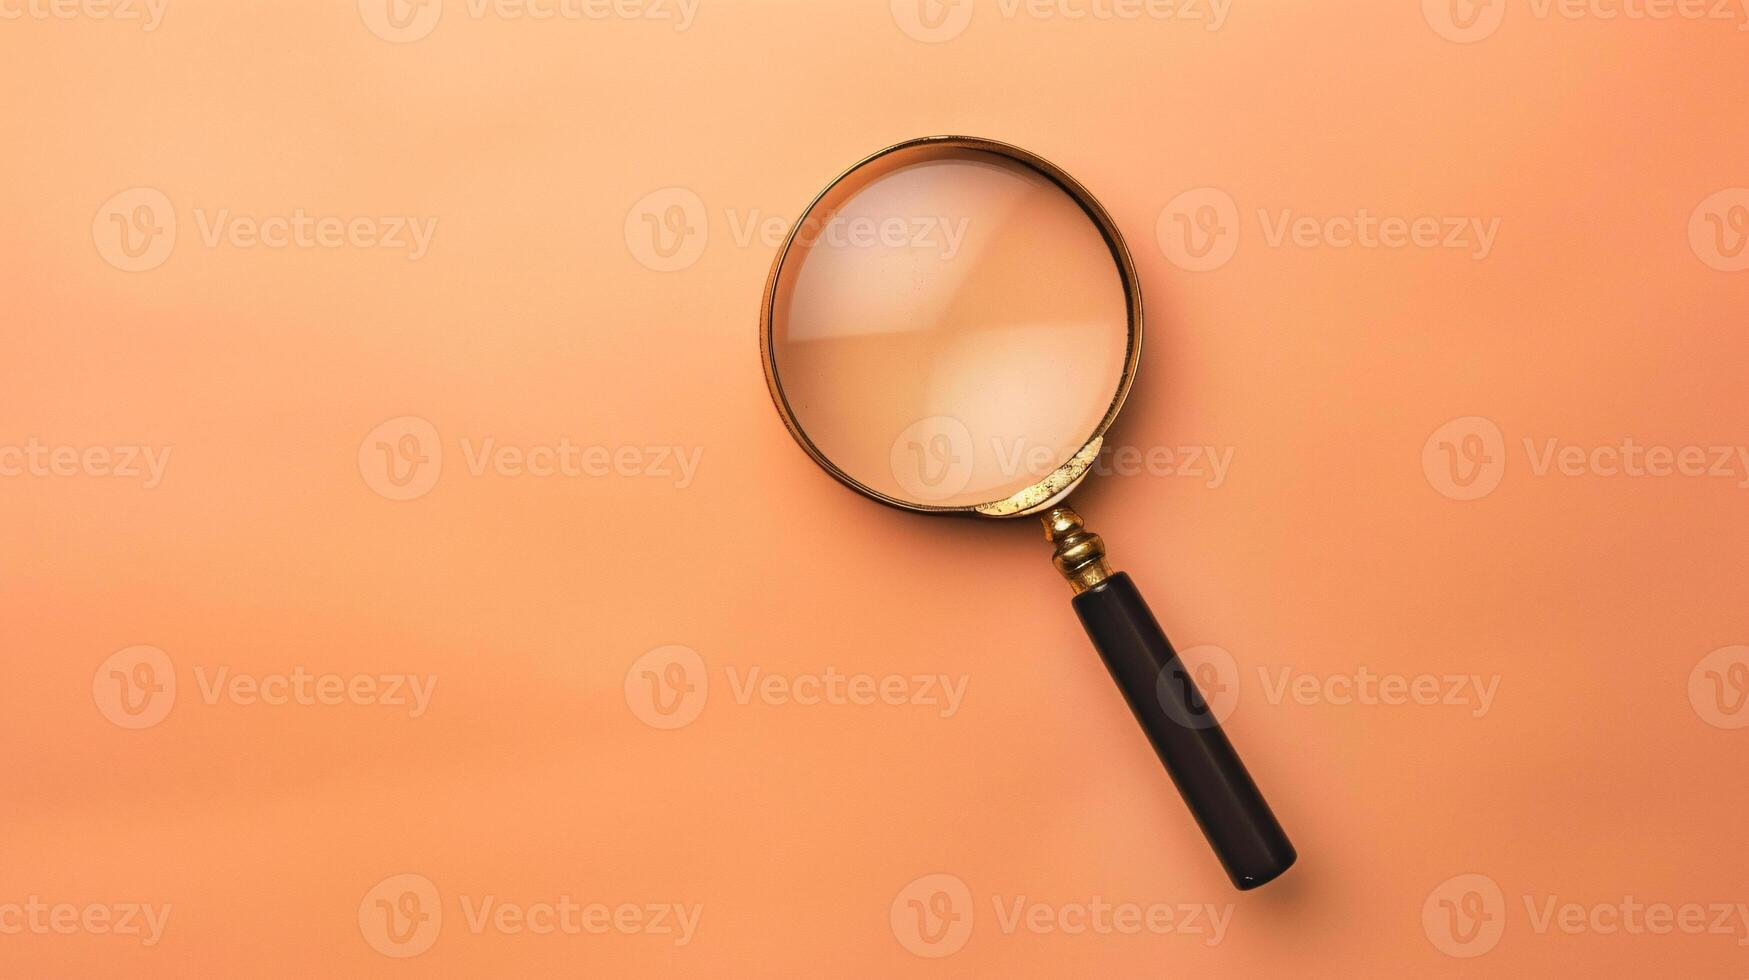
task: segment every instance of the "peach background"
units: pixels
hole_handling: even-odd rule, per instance
[[[110,935],[0,935],[5,976],[790,976],[1527,975],[1549,973],[1741,975],[1745,935],[1538,934],[1524,902],[1749,903],[1744,730],[1687,693],[1703,656],[1748,639],[1742,479],[1535,476],[1521,443],[1727,445],[1744,442],[1747,274],[1710,268],[1688,241],[1695,206],[1719,190],[1749,185],[1749,37],[1734,23],[1542,17],[1515,2],[1492,37],[1455,44],[1413,2],[1235,4],[1224,23],[1009,18],[982,0],[963,35],[932,45],[905,34],[887,3],[704,1],[688,31],[649,21],[475,18],[453,0],[428,38],[394,45],[372,33],[354,2],[171,0],[158,30],[93,18],[0,20],[0,217],[0,444],[173,446],[164,481],[26,475],[0,479],[0,643],[8,670],[1,699],[0,902],[170,903],[161,943]],[[1118,443],[1234,449],[1222,486],[1181,476],[1106,477],[1076,499],[1182,648],[1213,643],[1234,656],[1241,694],[1228,728],[1301,850],[1300,866],[1259,893],[1232,893],[1081,633],[1034,524],[929,519],[876,507],[837,487],[793,445],[767,403],[752,326],[772,248],[737,242],[731,217],[790,216],[841,166],[898,138],[953,131],[1004,138],[1054,159],[1096,192],[1127,232],[1145,284],[1152,332]],[[1499,216],[1493,252],[1270,247],[1256,211],[1332,214]],[[206,247],[196,217],[232,213],[437,216],[431,251]],[[950,719],[927,707],[736,703],[726,671],[966,674],[964,707]],[[472,934],[457,896],[537,902],[702,904],[696,937]],[[674,446],[703,452],[696,479],[469,476],[459,441]],[[195,670],[436,675],[431,708],[204,703]],[[1055,906],[1092,900],[1234,905],[1226,936],[1003,933],[992,903],[1019,895]],[[1498,675],[1493,707],[1271,703],[1256,669],[1339,675]],[[416,959],[379,956],[358,920],[367,892],[402,872],[427,876],[445,901],[442,934]],[[1162,207],[1200,186],[1230,194],[1242,222],[1233,260],[1206,274],[1180,270],[1155,241]],[[1497,424],[1509,462],[1498,489],[1477,501],[1448,500],[1420,463],[1430,434],[1468,415]],[[940,960],[912,955],[888,920],[907,883],[934,872],[958,876],[973,895],[970,941]],[[136,643],[164,650],[179,690],[162,724],[126,731],[93,702],[99,664]],[[385,418],[428,419],[445,457],[430,493],[393,502],[360,473],[360,443]],[[174,202],[179,237],[161,268],[128,274],[105,262],[100,206],[141,185]],[[1479,959],[1448,956],[1421,914],[1443,881],[1472,872],[1498,884],[1503,935]],[[693,723],[662,731],[640,720],[636,660],[671,644],[697,652],[711,686]],[[639,260],[639,201],[670,186],[696,193],[709,228],[691,265],[664,273]]]

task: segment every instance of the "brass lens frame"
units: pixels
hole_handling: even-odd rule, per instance
[[[1036,513],[1059,501],[1087,475],[1103,443],[1104,436],[1126,400],[1139,365],[1143,326],[1141,289],[1130,253],[1111,216],[1088,190],[1059,167],[1024,149],[996,140],[962,136],[929,136],[898,143],[869,155],[837,176],[811,200],[789,231],[776,256],[766,283],[760,314],[760,354],[770,395],[790,434],[813,460],[844,485],[871,499],[907,511],[930,513],[972,513],[993,517],[1013,517]],[[916,154],[923,158],[939,150],[964,150],[993,154],[1012,160],[1046,177],[1075,201],[1093,222],[1109,247],[1125,292],[1128,328],[1124,367],[1115,393],[1100,422],[1070,459],[1040,481],[1008,497],[974,505],[950,506],[928,505],[889,496],[861,483],[836,466],[809,438],[789,404],[778,375],[773,348],[773,319],[780,276],[793,244],[818,205],[846,180],[871,164],[899,155]]]

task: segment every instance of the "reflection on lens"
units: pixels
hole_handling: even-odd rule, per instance
[[[970,149],[920,145],[875,159],[839,183],[804,217],[778,276],[771,314],[771,359],[783,397],[806,438],[845,475],[877,493],[917,506],[966,507],[1002,500],[1041,481],[1075,454],[1098,429],[1122,384],[1130,340],[1125,286],[1111,247],[1077,201],[1042,173],[1006,156]]]

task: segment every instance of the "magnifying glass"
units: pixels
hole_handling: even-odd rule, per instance
[[[1055,565],[1072,587],[1074,609],[1235,887],[1248,890],[1276,878],[1296,860],[1295,850],[1128,575],[1111,571],[1100,539],[1064,501],[1091,471],[1137,372],[1142,334],[1141,295],[1135,269],[1115,223],[1089,192],[1060,168],[1018,147],[986,139],[940,135],[907,141],[866,157],[825,187],[793,227],[774,261],[761,309],[761,352],[771,396],[791,435],[821,467],[851,489],[890,506],[923,513],[1042,518]]]

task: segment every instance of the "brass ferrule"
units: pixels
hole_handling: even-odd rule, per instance
[[[1046,538],[1056,545],[1052,561],[1077,595],[1084,592],[1111,576],[1111,570],[1106,560],[1104,544],[1100,536],[1085,530],[1083,520],[1073,509],[1066,506],[1056,506],[1041,515]]]

